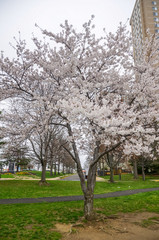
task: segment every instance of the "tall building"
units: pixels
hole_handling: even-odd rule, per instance
[[[142,46],[145,38],[147,34],[147,30],[149,29],[151,33],[159,33],[159,0],[154,1],[148,0],[136,0],[135,4],[130,21],[131,28],[132,30],[133,42],[134,54],[134,58],[135,62],[139,62],[141,60],[142,56]]]

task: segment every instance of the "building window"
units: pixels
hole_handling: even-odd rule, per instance
[[[157,22],[159,21],[159,18],[154,18],[154,21]]]
[[[152,7],[153,10],[157,10],[157,7]]]
[[[158,33],[159,33],[159,29],[156,29],[155,32]]]
[[[159,27],[159,23],[157,23],[156,22],[155,27]]]
[[[157,12],[153,12],[153,16],[158,16],[158,13]]]
[[[152,4],[155,5],[157,4],[156,1],[152,1]]]

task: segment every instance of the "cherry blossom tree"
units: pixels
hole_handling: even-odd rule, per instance
[[[35,50],[29,50],[26,45],[25,41],[19,39],[16,44],[17,58],[12,60],[5,58],[2,53],[0,61],[0,87],[1,99],[13,98],[22,100],[33,109],[37,111],[42,109],[42,117],[39,117],[38,122],[28,119],[23,124],[29,127],[21,128],[21,135],[26,136],[31,130],[35,128],[44,135],[50,125],[59,126],[64,127],[67,139],[73,148],[63,147],[72,158],[76,164],[81,186],[84,196],[84,212],[87,220],[94,218],[93,203],[93,197],[96,178],[96,171],[97,163],[103,156],[108,154],[120,146],[124,149],[125,154],[129,154],[133,153],[139,155],[143,150],[139,140],[144,136],[147,140],[146,152],[151,142],[158,139],[151,124],[153,120],[159,121],[158,109],[156,106],[159,102],[158,94],[159,84],[158,76],[159,70],[154,66],[159,57],[154,53],[159,47],[158,39],[155,39],[151,45],[147,44],[144,54],[147,59],[140,65],[133,66],[132,55],[131,37],[127,32],[126,27],[120,24],[115,33],[104,34],[102,38],[97,38],[93,32],[94,25],[92,24],[93,16],[92,19],[83,25],[83,30],[78,32],[66,21],[61,27],[61,32],[57,34],[41,29],[46,39],[41,41],[34,37]],[[91,160],[89,166],[88,178],[86,183],[82,168],[80,158],[81,151],[88,154]],[[150,46],[153,50],[153,57],[147,56]],[[105,147],[102,152],[98,152],[102,143]],[[52,119],[52,115],[57,117]],[[45,40],[49,38],[48,42]]]
[[[30,163],[31,159],[29,159],[28,154],[28,148],[27,150],[26,146],[19,146],[19,148],[14,148],[12,145],[12,147],[8,145],[8,147],[5,147],[2,155],[3,157],[4,160],[5,158],[6,163],[14,163],[16,167],[17,171],[16,169],[17,173],[19,171],[19,167],[22,166],[26,168],[29,163]],[[7,143],[6,144],[7,146]]]
[[[56,130],[56,135],[54,131],[54,133],[51,138],[49,145],[49,155],[48,164],[50,168],[50,174],[52,177],[53,173],[53,169],[54,171],[55,176],[57,170],[59,175],[60,173],[60,165],[63,165],[63,174],[65,166],[69,170],[65,172],[71,173],[71,169],[75,169],[75,164],[73,160],[69,154],[63,149],[65,148],[70,149],[69,143],[68,143],[66,138],[65,140],[65,134],[61,135],[62,129],[56,126],[56,128],[54,127]]]
[[[43,114],[44,114],[45,105],[36,103],[36,105],[32,105],[30,101],[24,101],[24,99],[17,99],[10,101],[10,107],[9,111],[4,113],[3,119],[4,131],[8,139],[8,143],[9,149],[17,149],[20,144],[25,142],[29,149],[29,153],[31,157],[36,163],[40,163],[42,170],[41,179],[39,183],[42,184],[47,184],[45,175],[46,169],[47,164],[49,164],[53,154],[57,156],[59,145],[57,147],[58,138],[60,139],[59,135],[62,130],[61,127],[55,126],[51,123],[54,117],[50,117],[50,123],[40,126],[40,119],[44,118]]]
[[[48,164],[50,168],[50,176],[53,176],[53,166],[54,168],[54,173],[56,176],[56,170],[57,160],[57,156],[59,156],[60,146],[60,145],[54,135],[53,135],[50,142],[49,147],[49,157]]]
[[[122,160],[124,160],[121,158],[125,155],[123,154],[122,154],[121,150],[118,149],[117,152],[117,154],[114,150],[112,153],[108,153],[105,159],[107,164],[110,168],[110,182],[113,183],[114,183],[114,171]],[[118,176],[121,178],[121,175]]]

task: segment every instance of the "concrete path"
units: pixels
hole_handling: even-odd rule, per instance
[[[61,181],[80,181],[78,174],[76,174],[66,177],[62,178]],[[106,180],[105,179],[100,177],[96,177],[96,181],[99,182],[105,182]]]
[[[81,194],[80,196],[70,196],[52,197],[34,198],[30,198],[12,199],[0,199],[0,204],[10,204],[27,203],[34,203],[51,202],[58,202],[75,201],[84,200],[84,198]],[[107,198],[113,197],[117,197],[131,195],[141,193],[149,192],[153,191],[157,191],[159,190],[159,186],[158,188],[154,188],[140,189],[130,190],[114,192],[102,194],[96,194],[94,195],[94,199]]]
[[[75,175],[67,176],[65,178],[65,175],[62,179],[61,177],[61,181],[80,181],[78,174],[73,174]]]

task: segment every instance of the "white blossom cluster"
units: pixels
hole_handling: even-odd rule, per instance
[[[32,136],[37,132],[42,135],[46,133],[51,127],[59,125],[64,128],[67,139],[73,146],[72,154],[76,162],[79,164],[78,153],[77,149],[81,149],[89,154],[93,152],[97,146],[97,142],[105,146],[105,151],[110,149],[119,144],[123,146],[124,153],[129,155],[133,154],[138,155],[151,152],[150,146],[154,141],[158,142],[159,134],[159,130],[154,127],[154,123],[159,123],[159,69],[158,67],[159,57],[156,53],[159,48],[159,39],[149,36],[150,40],[145,42],[143,57],[143,62],[135,66],[133,64],[131,38],[125,27],[121,23],[115,33],[104,34],[104,36],[99,39],[92,33],[94,26],[92,22],[93,16],[91,20],[83,25],[83,31],[79,33],[66,21],[58,35],[45,30],[41,30],[44,35],[49,38],[48,43],[40,41],[36,38],[32,38],[35,45],[35,50],[28,50],[25,41],[20,40],[16,42],[17,59],[10,60],[2,55],[0,59],[0,100],[8,99],[14,99],[14,106],[17,105],[15,109],[5,114],[4,118],[7,126],[6,134],[13,140],[16,138],[26,139]],[[98,160],[97,156],[94,161]]]

